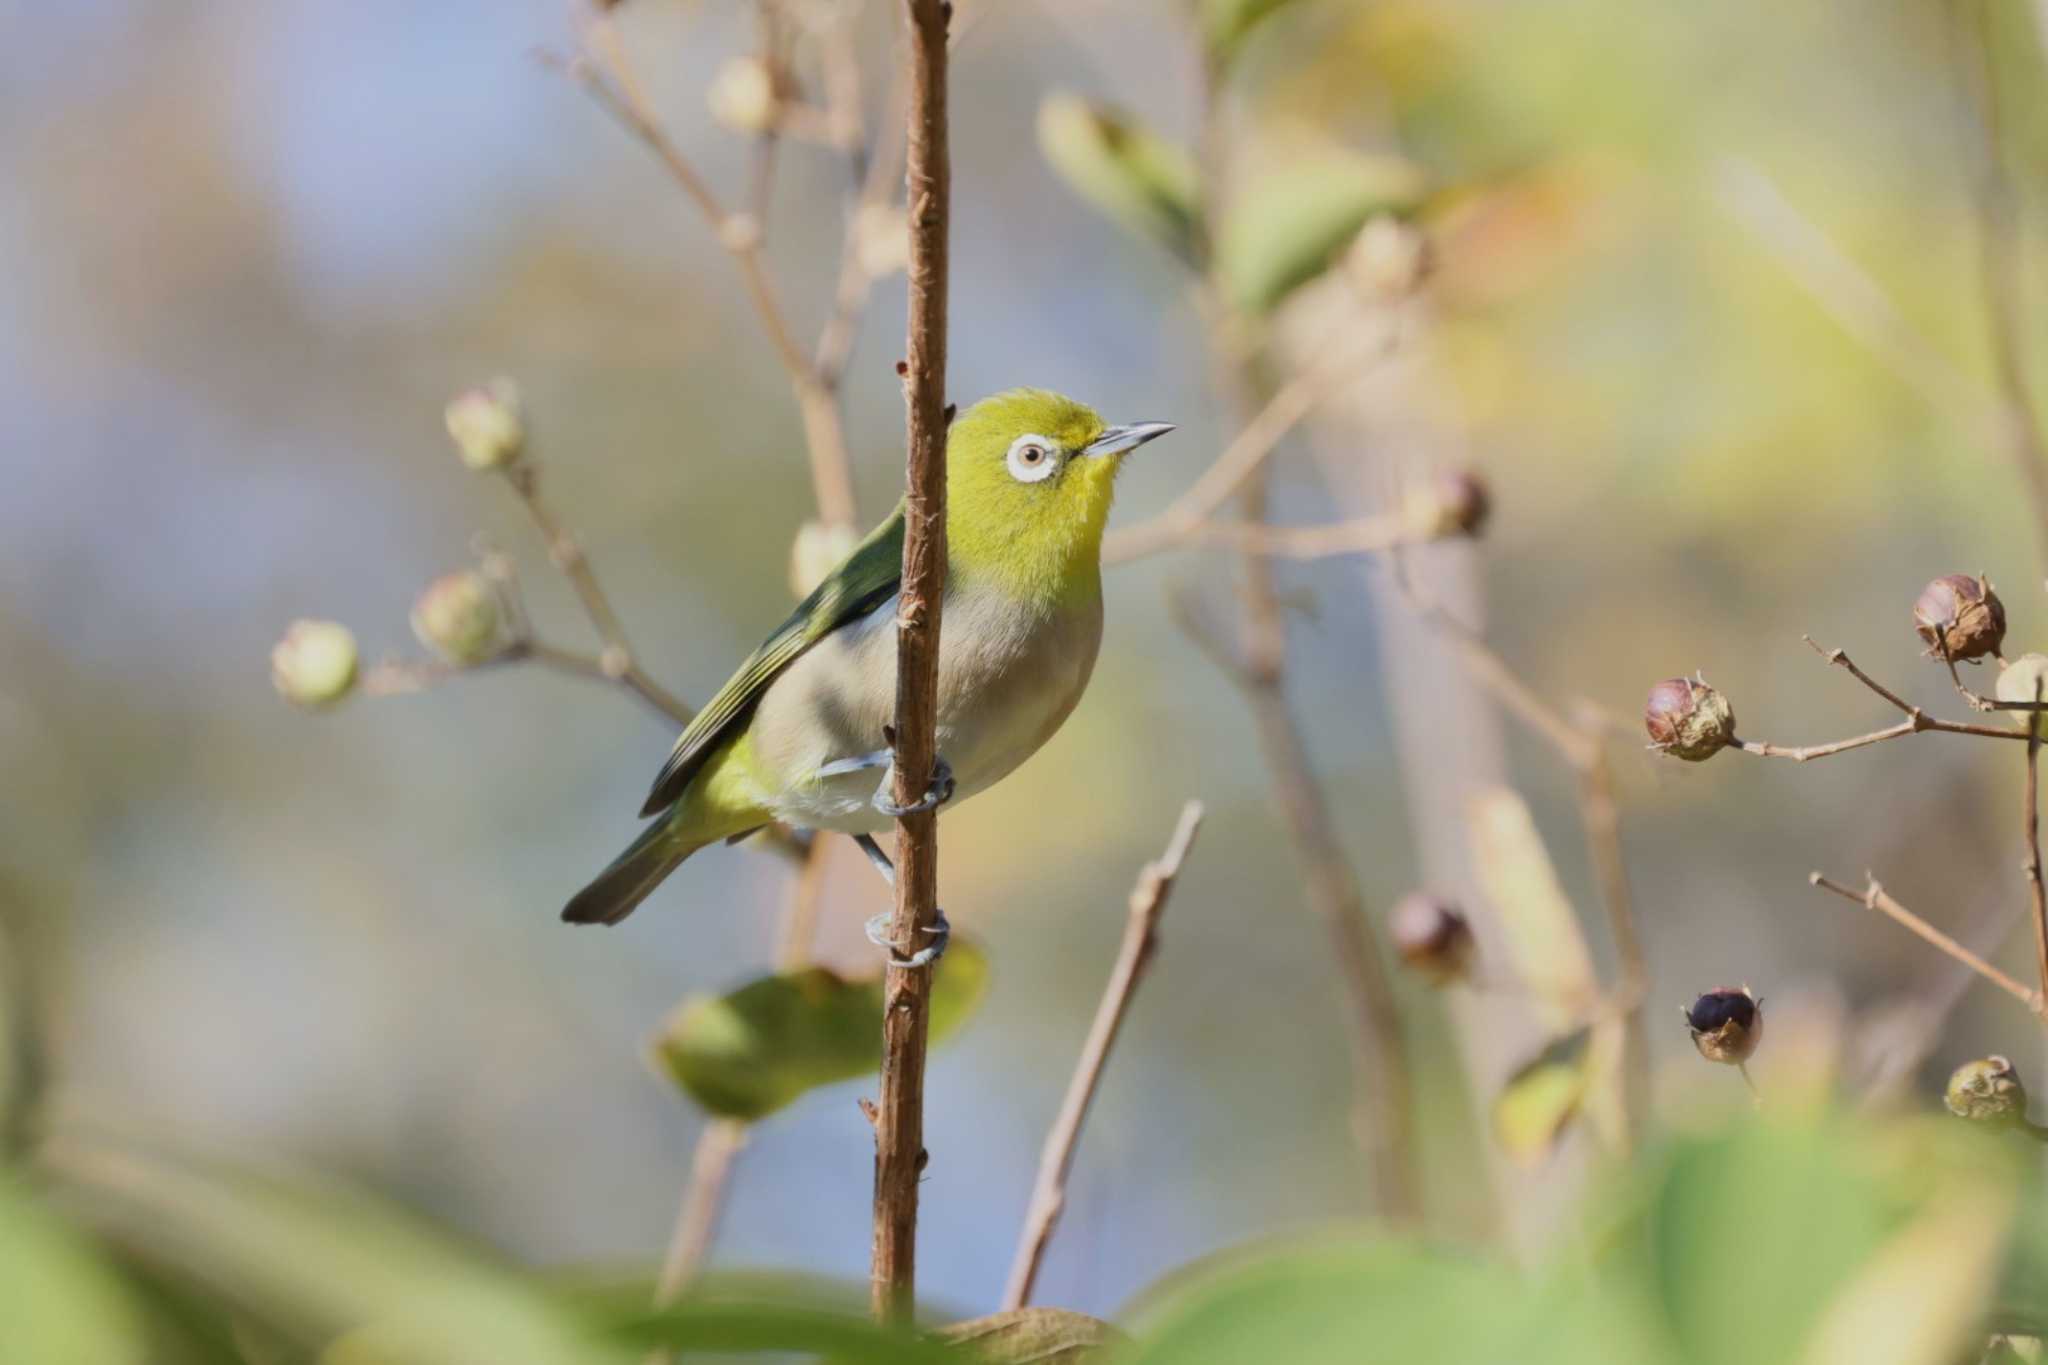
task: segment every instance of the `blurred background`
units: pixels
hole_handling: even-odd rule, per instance
[[[584,541],[649,671],[699,701],[787,610],[789,543],[813,510],[797,410],[729,261],[656,163],[540,53],[575,47],[561,3],[96,0],[14,9],[0,69],[0,767],[0,900],[47,1036],[52,1120],[338,1171],[537,1265],[645,1260],[665,1243],[702,1117],[647,1064],[647,1043],[679,1000],[764,971],[789,871],[745,850],[695,858],[620,930],[571,932],[558,906],[622,845],[673,729],[605,686],[516,667],[308,717],[273,695],[265,655],[294,616],[347,621],[372,657],[409,648],[408,606],[482,534],[517,558],[543,637],[583,648],[589,628],[505,489],[464,473],[440,428],[447,396],[496,373],[520,380],[547,495]],[[1744,736],[1794,744],[1846,737],[1895,718],[1800,642],[1807,631],[1929,708],[1961,710],[1910,632],[1913,597],[1936,574],[1987,572],[2006,592],[2013,654],[2048,636],[2039,542],[2000,434],[1977,249],[1982,137],[1938,6],[1311,1],[1269,23],[1233,78],[1228,121],[1253,162],[1312,141],[1393,152],[1490,198],[1398,380],[1432,452],[1483,471],[1496,506],[1484,543],[1435,551],[1477,569],[1490,639],[1540,693],[1633,717],[1654,680],[1699,669],[1734,702]],[[1371,1210],[1353,1133],[1345,999],[1273,813],[1246,710],[1168,617],[1170,585],[1226,592],[1228,562],[1188,549],[1112,571],[1104,653],[1082,710],[1016,779],[946,817],[941,900],[992,961],[987,1003],[931,1065],[922,1288],[940,1303],[987,1305],[1000,1288],[1040,1144],[1117,945],[1128,886],[1191,795],[1211,811],[1087,1134],[1040,1297],[1105,1315],[1170,1268],[1208,1250]],[[1855,884],[1868,866],[1903,900],[2027,976],[2015,765],[1971,741],[1928,735],[1815,764],[1678,763],[1614,741],[1626,854],[1647,949],[1654,1088],[1670,1107],[1739,1110],[1750,1102],[1733,1074],[1703,1071],[1672,1005],[1745,982],[1829,1044],[1944,986],[1947,964],[1878,920],[1805,886],[1815,867]],[[971,4],[955,62],[952,388],[962,402],[1020,383],[1071,391],[1115,419],[1178,422],[1124,477],[1117,522],[1158,511],[1234,432],[1183,270],[1077,201],[1036,150],[1039,103],[1055,89],[1122,106],[1176,141],[1195,138],[1202,58],[1179,5]],[[1429,875],[1404,789],[1431,752],[1396,745],[1371,568],[1333,560],[1280,570],[1295,643],[1292,695],[1374,916]],[[738,1169],[714,1261],[864,1275],[872,1148],[853,1082],[817,1091],[762,1126]],[[749,145],[708,116],[704,88],[754,31],[743,5],[636,0],[617,15],[657,111],[723,196],[740,196]],[[1492,1218],[1469,1090],[1438,998],[1402,980],[1434,1218],[1445,1232],[1483,1232]],[[787,146],[769,207],[767,257],[800,334],[816,335],[837,268],[844,171],[819,149]],[[901,276],[879,283],[844,389],[862,518],[877,519],[902,486]],[[1603,953],[1568,770],[1511,727],[1506,761]],[[1986,1050],[2037,1066],[2041,1047],[2010,1003],[1978,988],[1937,1024],[1913,1093]],[[2031,10],[2010,7],[1999,56],[2016,159],[2048,152]],[[857,859],[836,861],[823,958],[870,966],[857,926],[883,896]],[[1293,448],[1276,465],[1281,516],[1327,516],[1319,467]],[[892,7],[869,5],[859,43],[874,72],[887,69]],[[1491,705],[1437,721],[1495,732]]]

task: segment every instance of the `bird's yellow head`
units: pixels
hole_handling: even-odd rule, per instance
[[[1045,390],[1018,389],[988,397],[959,414],[949,430],[947,478],[949,563],[959,576],[994,580],[1015,595],[1054,602],[1086,587],[1098,572],[1100,546],[1123,455],[1174,428],[1161,422],[1109,427],[1092,408]]]

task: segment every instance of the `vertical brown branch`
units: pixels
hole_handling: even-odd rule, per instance
[[[1165,853],[1144,868],[1130,896],[1129,915],[1116,963],[1095,1015],[1060,1110],[1043,1147],[1036,1183],[1003,1299],[1002,1311],[1018,1310],[1028,1303],[1049,1241],[1065,1205],[1066,1182],[1081,1131],[1107,1061],[1139,983],[1156,948],[1157,929],[1172,888],[1204,815],[1200,801],[1187,801]]]
[[[903,574],[897,614],[898,644],[893,800],[906,807],[922,800],[934,770],[941,605],[946,565],[945,388],[948,217],[950,186],[947,138],[947,29],[952,6],[944,0],[906,0],[912,79],[908,122],[906,202],[910,225],[908,339],[905,372],[908,425],[908,460]],[[923,1088],[929,1017],[930,968],[902,966],[893,956],[885,977],[881,1087],[877,1112],[871,1283],[874,1311],[884,1320],[907,1321],[913,1310],[918,1184],[923,1166]],[[900,951],[924,944],[936,922],[936,813],[924,810],[898,820],[896,898],[890,936]]]
[[[2038,813],[2038,757],[2041,741],[2041,712],[2027,712],[2026,784],[2023,799],[2023,820],[2026,842],[2024,869],[2028,886],[2036,943],[2038,976],[2042,998],[2048,998],[2048,894],[2044,894]],[[2037,681],[2036,700],[2040,700],[2040,686]]]

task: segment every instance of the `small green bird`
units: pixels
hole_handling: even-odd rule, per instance
[[[940,637],[937,738],[942,767],[920,808],[979,792],[1009,774],[1051,737],[1077,705],[1092,671],[1102,632],[1100,548],[1122,455],[1173,429],[1163,422],[1110,427],[1090,408],[1056,393],[1022,388],[985,399],[958,416],[947,435],[947,571]],[[852,834],[887,877],[888,861],[872,838],[899,813],[887,800],[897,658],[896,616],[904,532],[901,504],[765,641],[686,727],[657,777],[641,814],[660,817],[564,909],[568,922],[614,924],[627,917],[684,858],[717,841],[731,841],[774,822]]]

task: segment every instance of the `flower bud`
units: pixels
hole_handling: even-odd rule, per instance
[[[729,129],[746,134],[764,134],[774,126],[778,113],[779,99],[774,74],[768,63],[755,56],[739,56],[727,60],[718,70],[707,91],[707,102],[714,119]]]
[[[2027,1104],[2025,1090],[2010,1061],[2002,1056],[1995,1055],[1966,1063],[1952,1072],[1944,1096],[1946,1107],[1957,1116],[1971,1120],[2004,1125],[2015,1125],[2024,1120]]]
[[[1746,1061],[1755,1051],[1763,1032],[1761,1003],[1745,988],[1718,988],[1700,996],[1689,1009],[1682,1009],[1697,1050],[1705,1059],[1719,1064],[1737,1065]]]
[[[358,650],[354,635],[343,625],[328,621],[304,619],[294,621],[271,653],[272,684],[288,701],[311,710],[330,706],[345,697],[357,682]]]
[[[476,472],[506,467],[516,461],[522,452],[525,436],[520,399],[516,385],[509,379],[497,378],[484,385],[458,394],[447,406],[444,413],[447,429],[465,465]]]
[[[453,664],[464,665],[476,664],[496,652],[499,637],[500,619],[498,599],[490,584],[475,571],[460,571],[438,578],[422,592],[411,611],[411,625],[420,642]]]
[[[1995,694],[1998,701],[2020,703],[2048,702],[2048,655],[2031,652],[2023,655],[2002,670],[1995,684]],[[2034,713],[2027,711],[2013,711],[2008,713],[2019,726],[2025,729]],[[2048,730],[2048,715],[2043,716],[2043,728]]]
[[[1929,647],[1927,656],[1952,662],[1975,660],[2000,653],[2006,629],[2004,607],[1986,578],[1959,574],[1943,576],[1929,583],[1916,600],[1913,611],[1916,630]]]
[[[1402,961],[1434,987],[1443,987],[1466,979],[1476,951],[1476,941],[1468,920],[1454,904],[1424,892],[1414,892],[1402,898],[1390,913],[1388,929],[1391,940]]]
[[[793,542],[790,567],[790,586],[799,599],[806,597],[851,554],[861,538],[853,526],[841,523],[828,523],[814,520],[804,523]]]
[[[902,207],[868,203],[859,209],[854,224],[855,248],[860,269],[871,279],[879,280],[904,270],[908,262],[909,234],[907,214]]]
[[[1700,681],[1681,677],[1662,681],[1651,689],[1644,713],[1646,730],[1654,748],[1687,761],[1703,761],[1735,741],[1735,719],[1731,704],[1717,690]]]
[[[1380,214],[1367,221],[1354,239],[1344,262],[1353,284],[1369,299],[1382,302],[1394,302],[1412,293],[1426,277],[1433,263],[1428,239],[1417,229],[1390,214]]]
[[[1439,471],[1409,486],[1402,499],[1402,518],[1410,534],[1418,539],[1430,540],[1479,534],[1490,513],[1490,492],[1484,479],[1470,470],[1448,469]]]

